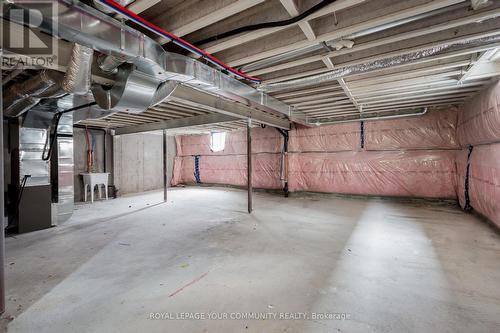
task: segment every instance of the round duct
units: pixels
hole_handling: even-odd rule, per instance
[[[148,109],[153,103],[157,89],[160,83],[158,79],[145,73],[131,68],[131,66],[119,69],[116,82],[111,88],[109,88],[94,84],[91,89],[98,106],[105,110],[109,110],[133,113],[140,113]]]

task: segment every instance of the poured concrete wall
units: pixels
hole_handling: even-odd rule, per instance
[[[109,185],[115,185],[119,195],[159,189],[163,188],[162,166],[162,158],[163,150],[161,133],[145,133],[117,136],[106,135],[106,149],[104,149],[105,136],[103,131],[95,130],[88,130],[94,141],[93,149],[94,151],[93,172],[110,172]],[[79,202],[84,200],[83,185],[81,173],[87,172],[87,143],[84,129],[75,128],[74,135],[75,186],[75,201]],[[170,182],[176,150],[174,137],[168,137],[168,173]]]
[[[161,132],[154,132],[117,136],[113,138],[114,153],[113,155],[114,167],[114,183],[118,191],[118,195],[141,192],[159,189],[163,188],[163,150],[162,141],[163,137]],[[168,151],[167,149],[168,171],[168,181],[170,182],[173,166],[173,162],[176,152],[175,141],[173,137],[167,137]]]
[[[81,173],[88,172],[87,167],[87,142],[85,132],[85,130],[80,128],[74,128],[74,188],[75,202],[79,202],[84,200],[83,183]],[[93,168],[93,172],[108,172],[112,173],[113,169],[112,160],[112,138],[110,135],[106,135],[107,144],[106,157],[105,161],[105,153],[104,144],[105,136],[103,131],[90,129],[89,134],[94,141]],[[113,177],[110,177],[109,184],[113,185]]]

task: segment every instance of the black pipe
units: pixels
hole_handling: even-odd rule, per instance
[[[54,128],[54,133],[52,134],[50,143],[48,151],[46,155],[45,156],[46,150],[46,145],[42,154],[42,160],[47,161],[50,159],[55,141],[58,135],[57,130],[58,132],[58,127],[60,119],[61,118],[63,114],[75,111],[84,108],[98,104],[96,102],[92,102],[82,105],[66,110],[56,113],[53,118]]]
[[[284,138],[283,149],[283,154],[287,155],[288,153],[289,133],[289,131],[278,128],[276,128]],[[284,183],[283,192],[284,190],[285,197],[289,197],[289,192],[287,175],[284,175]],[[286,169],[286,165],[281,166],[285,172]],[[283,158],[283,163],[286,162],[286,157],[284,160]]]

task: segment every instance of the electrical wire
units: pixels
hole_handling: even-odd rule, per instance
[[[133,12],[112,0],[95,0],[98,2],[117,13],[121,14],[142,27],[160,36],[168,39],[177,45],[187,50],[200,56],[209,62],[220,68],[229,72],[240,78],[248,80],[255,83],[261,83],[260,79],[248,75],[235,69],[224,63],[210,54],[204,51],[184,40],[159,27],[139,16]]]
[[[324,0],[300,14],[292,18],[280,21],[268,22],[260,23],[241,27],[216,35],[212,36],[197,42],[198,45],[201,45],[221,39],[233,36],[241,33],[253,31],[261,29],[268,28],[287,26],[298,22],[306,18],[312,14],[316,12],[330,4],[335,2],[337,0]]]

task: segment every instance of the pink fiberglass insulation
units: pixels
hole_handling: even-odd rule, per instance
[[[176,186],[183,183],[195,183],[194,168],[194,158],[191,156],[177,156],[174,160],[173,177],[172,175],[171,184],[172,186]]]
[[[456,139],[456,135],[457,113],[455,109],[438,111],[440,110],[431,111],[425,115],[420,117],[405,118],[382,121],[371,121],[365,122],[365,146],[366,150],[388,150],[411,149],[458,149],[459,145]]]
[[[403,151],[369,152],[314,153],[300,154],[294,153],[290,154],[289,187],[291,191],[308,191],[353,194],[442,198],[455,198],[455,151],[434,151]]]
[[[246,186],[247,182],[247,159],[246,155],[226,155],[216,156],[207,155],[199,157],[199,175],[201,183],[212,184],[225,184],[239,186]],[[280,172],[280,154],[260,153],[253,155],[253,186],[257,188],[270,189],[281,189]],[[174,163],[174,174],[171,184],[173,186],[183,183],[191,184],[196,182],[195,173],[195,156],[183,156],[181,157],[176,157]]]
[[[291,152],[322,152],[345,151],[360,150],[360,123],[350,123],[348,124],[343,124],[315,127],[306,127],[298,124],[290,133],[289,150]]]
[[[468,145],[486,144],[500,141],[500,81],[484,91],[474,98],[470,100],[460,109],[458,117],[457,134],[460,144],[463,148]]]
[[[363,151],[361,147],[361,129],[359,123],[352,123],[308,128],[298,125],[290,131],[289,152],[289,171],[288,175],[290,191],[308,191],[379,195],[455,198],[455,167],[454,150],[444,151],[435,149],[457,149],[457,141],[455,137],[456,110],[448,111],[432,111],[424,117],[365,123],[365,147],[377,150],[394,150],[392,151]],[[225,149],[220,152],[212,152],[210,148],[210,135],[191,135],[177,138],[178,156],[185,156],[181,159],[176,159],[175,175],[172,184],[195,183],[194,168],[194,154],[199,156],[199,178],[202,183],[237,185],[246,186],[246,130],[227,132]],[[281,189],[280,170],[281,152],[283,141],[280,133],[273,128],[252,128],[252,150],[255,154],[254,159],[253,186],[257,188]]]
[[[500,142],[499,144],[481,145],[474,147],[470,156],[469,183],[469,204],[475,210],[488,218],[498,226],[500,227]],[[457,153],[456,165],[457,167],[457,194],[461,207],[465,207],[466,202],[465,197],[465,180],[467,172],[468,153],[468,149],[464,149]]]
[[[228,156],[200,156],[200,179],[202,183],[217,184],[227,184],[241,186],[246,186],[247,182],[247,155],[232,155]],[[252,176],[253,186],[257,188],[270,189],[277,189],[281,188],[280,173],[280,154],[275,154],[261,153],[253,155],[252,160]]]
[[[456,161],[457,173],[457,193],[461,207],[466,206],[465,183],[468,161],[470,166],[468,178],[469,205],[475,210],[487,217],[500,227],[500,83],[497,82],[465,104],[459,111],[458,117],[457,134],[460,144],[464,149],[457,153]],[[468,159],[468,146],[473,146],[469,161]]]
[[[247,150],[246,135],[246,130],[241,130],[227,133],[224,150],[219,152],[213,152],[210,147],[210,135],[190,135],[177,137],[177,156],[198,155],[223,155],[246,154]],[[276,129],[269,127],[264,128],[252,128],[252,153],[276,153],[281,151],[282,143],[283,140],[281,135]]]
[[[475,146],[471,154],[469,184],[469,189],[470,203],[473,208],[488,218],[500,227],[500,144],[491,144],[493,145]]]

